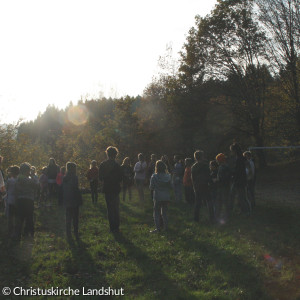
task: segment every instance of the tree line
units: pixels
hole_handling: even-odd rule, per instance
[[[213,157],[220,152],[226,152],[232,141],[238,141],[245,148],[252,146],[299,145],[300,121],[299,67],[300,31],[300,0],[219,0],[211,13],[204,17],[196,16],[194,25],[188,33],[178,60],[173,60],[170,49],[160,60],[162,71],[146,86],[142,96],[134,97],[128,96],[116,99],[106,98],[79,101],[77,105],[70,105],[61,111],[51,105],[33,121],[0,128],[0,149],[7,165],[27,161],[40,167],[51,155],[61,165],[70,160],[75,161],[82,170],[86,169],[92,159],[99,161],[104,159],[104,150],[109,145],[114,145],[120,150],[120,158],[128,154],[133,160],[140,151],[148,157],[151,153],[172,155],[177,153],[191,158],[194,150],[200,148]],[[256,151],[257,159],[261,167],[266,165],[266,152]],[[298,155],[295,150],[289,155]]]

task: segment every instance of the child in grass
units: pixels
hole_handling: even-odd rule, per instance
[[[126,157],[123,161],[122,165],[121,166],[122,172],[123,190],[123,201],[125,201],[126,195],[127,190],[128,190],[129,198],[130,201],[132,197],[132,192],[131,190],[133,183],[134,172],[130,162],[130,158],[128,157]]]
[[[216,157],[216,160],[219,166],[218,171],[217,177],[218,185],[218,193],[216,203],[216,217],[218,221],[222,223],[224,220],[220,218],[222,217],[221,216],[223,205],[226,209],[226,218],[229,212],[229,199],[230,191],[231,173],[230,169],[226,161],[226,157],[223,153],[219,153]]]
[[[71,223],[73,223],[74,233],[76,239],[80,238],[79,237],[78,229],[79,215],[79,207],[82,203],[82,197],[79,189],[78,178],[76,174],[76,164],[72,162],[68,162],[66,165],[66,174],[63,179],[63,185],[62,183],[63,191],[63,199],[66,210],[66,231],[67,239],[71,239]]]
[[[16,191],[15,187],[16,185],[17,177],[19,174],[19,170],[20,170],[18,166],[13,166],[9,167],[9,177],[6,183],[7,197],[7,201],[6,205],[7,205],[8,226],[8,230],[9,236],[13,236],[15,234],[16,218]]]
[[[144,184],[146,179],[147,165],[143,154],[141,153],[139,154],[138,155],[138,162],[135,164],[134,169],[135,175],[134,177],[136,184],[139,196],[139,200],[142,202],[144,202]]]
[[[63,179],[65,175],[66,171],[66,167],[64,166],[60,168],[60,172],[57,175],[56,179],[58,194],[58,205],[62,205],[63,203],[63,191],[62,187]]]
[[[247,151],[243,153],[243,155],[246,159],[246,165],[247,185],[247,197],[251,204],[251,205],[252,210],[255,206],[255,181],[256,177],[255,170],[255,166],[254,162],[252,158],[252,155],[250,151]]]
[[[218,171],[218,165],[216,161],[215,160],[211,160],[209,164],[210,174],[210,181],[209,186],[210,196],[208,200],[208,204],[210,220],[212,222],[216,221],[215,220],[215,205],[217,197],[218,189],[217,177]]]
[[[191,168],[193,164],[193,160],[190,158],[186,158],[185,161],[185,169],[184,173],[183,182],[185,193],[185,199],[187,203],[191,205],[194,204],[195,199],[191,175]]]
[[[94,160],[93,160],[90,165],[90,168],[87,173],[87,178],[90,183],[91,195],[92,199],[92,203],[97,203],[98,197],[98,178],[99,170],[97,166],[97,162]]]
[[[42,169],[42,173],[39,179],[40,189],[39,205],[42,204],[46,205],[47,201],[48,201],[48,197],[49,191],[48,184],[47,167],[45,167]]]
[[[160,216],[162,216],[165,231],[167,230],[168,222],[167,213],[168,209],[168,205],[170,201],[171,176],[168,172],[165,163],[160,160],[156,162],[155,174],[153,174],[150,180],[150,190],[154,191],[153,195],[154,209],[153,213],[155,225],[156,225],[156,229],[152,230],[151,233],[155,233],[161,231],[160,220]]]
[[[172,178],[174,193],[176,202],[181,202],[182,200],[182,189],[183,181],[184,169],[183,164],[181,160],[179,155],[175,155],[174,158],[174,162],[175,162],[172,174],[173,174]]]

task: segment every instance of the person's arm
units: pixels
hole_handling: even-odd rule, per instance
[[[150,183],[149,188],[150,190],[154,190],[155,188],[155,178],[154,174],[153,174],[150,179]]]
[[[141,163],[139,162],[137,162],[134,167],[134,172],[138,173],[141,172]]]
[[[0,172],[0,188],[1,192],[4,192],[5,190],[5,185],[4,180],[2,174],[2,172]]]
[[[102,181],[104,180],[104,168],[102,162],[99,167],[99,180]]]

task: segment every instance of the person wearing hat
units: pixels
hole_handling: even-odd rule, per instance
[[[218,171],[217,177],[218,187],[218,193],[216,198],[215,211],[215,215],[217,220],[220,221],[221,214],[223,206],[226,208],[226,217],[228,216],[229,210],[229,202],[230,188],[231,174],[230,169],[226,161],[226,157],[223,153],[219,153],[216,157],[216,160],[219,166]]]

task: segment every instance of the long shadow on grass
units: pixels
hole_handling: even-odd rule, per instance
[[[99,289],[103,287],[107,288],[109,286],[105,278],[105,273],[102,269],[100,265],[96,263],[96,262],[88,252],[88,245],[80,239],[76,241],[71,240],[69,243],[72,254],[72,257],[64,261],[64,267],[66,272],[71,275],[69,277],[69,282],[71,287],[76,288],[82,290],[83,286],[86,290],[89,289]],[[86,295],[83,299],[87,299]]]
[[[177,238],[176,242],[178,246],[187,251],[194,251],[200,254],[204,261],[204,275],[206,267],[207,269],[210,265],[214,265],[216,269],[221,271],[232,289],[237,287],[243,290],[245,295],[251,296],[250,299],[264,299],[263,284],[259,271],[253,266],[247,264],[241,256],[233,254],[226,250],[219,248],[205,240],[201,241],[197,240],[191,240],[187,241]],[[195,264],[195,268],[198,269],[197,264]],[[210,278],[206,279],[210,281]]]
[[[128,255],[132,260],[136,261],[138,265],[143,272],[144,276],[140,278],[140,282],[144,283],[142,294],[146,289],[153,291],[156,291],[158,294],[163,295],[163,299],[192,299],[196,299],[198,298],[191,294],[189,290],[180,288],[179,284],[173,281],[167,276],[166,276],[162,270],[162,266],[157,262],[149,257],[147,254],[134,244],[127,238],[121,233],[115,235],[116,241],[124,246],[128,250]],[[157,295],[158,299],[161,297]]]
[[[0,271],[0,282],[2,287],[8,287],[12,288],[17,286],[21,286],[25,287],[27,285],[28,279],[30,276],[30,268],[32,260],[32,254],[33,240],[23,238],[20,244],[14,242],[8,237],[6,220],[1,214],[0,216]]]
[[[299,230],[300,226],[300,212],[286,207],[267,206],[261,205],[256,208],[252,217],[246,222],[240,219],[234,221],[223,229],[226,231],[232,233],[234,229],[239,228],[243,234],[247,236],[250,239],[257,242],[265,247],[274,254],[281,255],[286,255],[298,253],[300,248]]]

